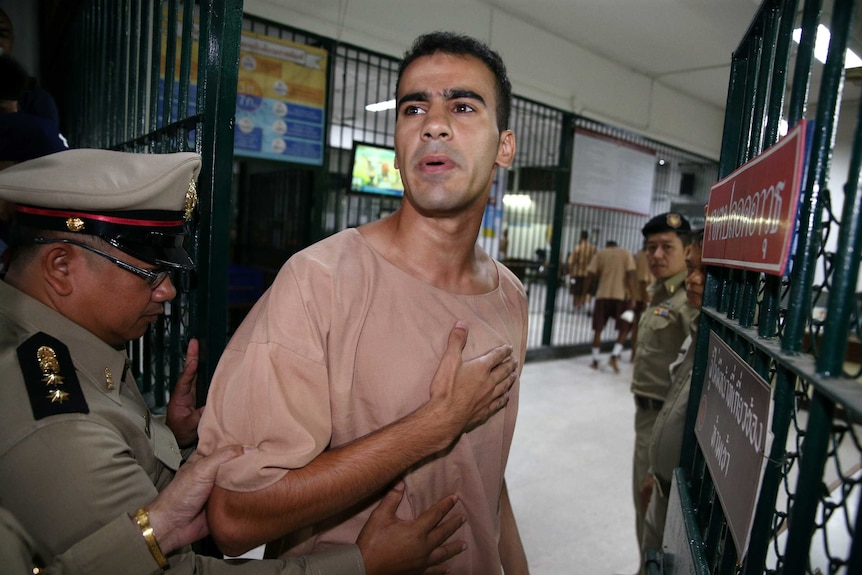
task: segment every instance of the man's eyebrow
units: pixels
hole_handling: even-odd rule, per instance
[[[398,101],[398,108],[406,101],[417,102],[427,102],[431,99],[427,92],[414,92],[412,93],[404,94]]]
[[[466,89],[453,88],[444,90],[443,95],[446,100],[465,99],[471,99],[485,105],[485,99],[479,94],[472,90]],[[399,109],[403,103],[408,101],[413,102],[426,102],[430,101],[430,95],[425,91],[411,93],[405,94],[399,99],[398,104]]]
[[[446,100],[461,99],[470,99],[475,100],[484,105],[485,101],[481,95],[469,89],[452,88],[444,91],[444,96]]]

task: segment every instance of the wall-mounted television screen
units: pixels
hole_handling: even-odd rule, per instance
[[[395,149],[357,142],[354,146],[350,191],[355,192],[360,192],[399,196],[403,196],[403,188],[399,171],[395,169]]]

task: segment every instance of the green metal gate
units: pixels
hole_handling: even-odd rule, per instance
[[[204,159],[198,183],[199,206],[190,226],[190,250],[198,268],[177,281],[178,296],[166,310],[166,316],[152,327],[145,338],[131,345],[130,354],[140,369],[142,390],[149,393],[154,408],[165,406],[167,391],[180,373],[187,340],[194,335],[201,343],[197,401],[205,400],[206,388],[227,337],[227,279],[233,134],[243,0],[90,0],[81,3],[65,30],[62,54],[53,69],[61,72],[62,100],[62,124],[72,146],[154,153],[197,151]]]
[[[848,173],[829,175],[844,88],[844,62],[859,8],[854,0],[838,0],[824,8],[822,0],[766,0],[733,56],[719,176],[724,177],[778,140],[782,118],[792,127],[808,112],[810,93],[817,93],[816,110],[810,117],[813,136],[798,213],[798,225],[789,278],[717,267],[709,267],[681,463],[676,475],[682,508],[681,526],[689,557],[664,561],[665,573],[732,574],[862,573],[862,537],[857,537],[862,521],[862,473],[862,387],[858,353],[860,336],[859,263],[862,246],[862,197],[859,192],[859,176],[862,163],[862,123],[855,127]],[[742,357],[773,389],[773,440],[754,513],[752,533],[747,552],[736,550],[713,480],[694,435],[695,419],[704,382],[709,332],[714,332]],[[832,32],[825,66],[814,62],[815,38],[820,23]],[[840,189],[830,182],[843,182],[843,211],[834,210]],[[793,28],[802,29],[794,55]],[[666,527],[665,549],[675,526]]]

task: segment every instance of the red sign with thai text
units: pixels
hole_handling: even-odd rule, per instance
[[[777,143],[712,186],[707,210],[702,258],[704,263],[758,271],[781,276],[785,274],[796,223],[797,207],[802,184],[807,149],[806,120],[802,121]]]

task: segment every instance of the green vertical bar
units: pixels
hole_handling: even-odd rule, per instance
[[[790,59],[794,21],[798,5],[798,0],[785,0],[781,2],[778,32],[775,40],[776,44],[770,92],[770,97],[767,115],[766,139],[764,143],[767,147],[775,143],[778,139],[780,124],[787,85],[787,75]]]
[[[846,573],[862,573],[862,536],[859,535],[862,534],[862,498],[860,496],[855,516],[856,520],[853,531],[854,535],[851,546],[850,553],[847,564],[847,569]]]
[[[191,60],[193,40],[194,0],[184,0],[182,13],[182,24],[179,87],[177,102],[178,102],[178,118],[187,118],[189,111],[189,97],[191,81]],[[181,143],[181,150],[185,150],[187,145],[185,139],[185,129],[180,129]]]
[[[97,93],[102,94],[102,98],[106,97],[104,79],[108,77],[108,51],[100,48],[97,50],[98,66],[99,71],[97,75],[99,86]],[[109,143],[109,128],[106,114],[101,113],[96,116],[98,120],[97,124],[99,128],[96,146],[101,148],[108,147]],[[96,35],[104,42],[107,36],[108,24],[106,12],[108,9],[105,2],[100,3],[97,15],[97,24]]]
[[[856,310],[855,298],[857,278],[860,265],[859,258],[862,248],[862,198],[859,193],[859,179],[862,166],[862,114],[857,119],[847,183],[844,188],[844,201],[840,227],[838,233],[838,246],[833,258],[833,275],[830,288],[827,311],[827,319],[824,328],[821,352],[817,360],[817,372],[829,376],[842,375],[851,318]]]
[[[561,120],[559,128],[560,132],[558,166],[555,172],[555,188],[552,224],[551,248],[546,279],[547,293],[545,304],[542,340],[542,345],[551,346],[552,340],[558,285],[560,255],[565,212],[565,207],[568,202],[568,193],[574,137],[574,114],[563,114]]]
[[[717,571],[718,575],[734,575],[737,570],[737,561],[738,555],[729,527],[725,520],[725,526],[721,543],[721,556],[718,569]]]
[[[139,58],[139,46],[141,42],[140,25],[140,9],[138,0],[129,0],[126,9],[128,13],[128,47],[127,51],[128,59],[128,86],[126,91],[125,114],[125,140],[130,140],[137,136],[135,129],[135,119],[138,112],[136,105],[137,88],[141,79],[136,74]]]
[[[788,116],[788,121],[791,128],[801,119],[805,116],[813,59],[813,55],[822,4],[822,0],[806,0],[803,10],[800,41],[796,54],[796,60]]]
[[[741,133],[742,129],[740,120],[744,103],[745,85],[747,76],[746,71],[749,60],[737,51],[732,58],[722,142],[721,155],[719,165],[719,179],[726,177],[739,165],[736,160],[741,147]]]
[[[199,209],[200,221],[198,260],[198,273],[201,280],[198,292],[198,323],[196,332],[201,341],[201,357],[197,393],[198,403],[205,403],[208,386],[218,359],[226,344],[227,334],[227,279],[229,244],[230,209],[235,113],[242,18],[242,0],[213,0],[207,5],[202,5],[198,84],[199,101],[203,90],[205,105],[197,109],[202,116],[201,152],[203,159],[199,190],[203,192]]]
[[[829,399],[815,389],[809,407],[809,417],[804,441],[799,462],[799,473],[793,503],[788,520],[789,528],[785,546],[783,575],[800,575],[807,573],[808,557],[812,535],[814,530],[817,510],[823,490],[822,477],[828,451],[834,405]]]
[[[759,127],[754,126],[754,116],[755,104],[758,87],[757,80],[760,75],[761,62],[760,55],[762,51],[762,25],[759,18],[753,23],[753,29],[746,38],[747,64],[746,72],[745,93],[743,101],[741,124],[743,142],[737,154],[737,165],[741,165],[751,158],[752,143]]]
[[[775,32],[774,21],[774,10],[761,10],[758,20],[756,41],[752,42],[752,61],[756,63],[754,74],[751,111],[751,131],[746,160],[753,158],[760,154],[763,149],[765,119],[771,76],[773,53],[773,40]]]
[[[782,347],[785,352],[794,353],[801,351],[803,335],[810,314],[812,286],[817,261],[820,250],[823,204],[820,193],[828,184],[829,166],[834,130],[837,119],[837,112],[843,79],[843,67],[849,26],[852,16],[852,0],[835,0],[831,24],[832,35],[819,93],[816,121],[812,127],[813,135],[804,196],[800,207],[796,254],[794,260],[788,313]]]
[[[149,123],[143,132],[146,133],[155,131],[159,125],[158,107],[161,58],[162,58],[161,47],[162,23],[162,0],[153,0],[151,12],[152,19],[151,26],[151,47],[150,51],[151,57],[150,65],[149,102]],[[155,142],[151,142],[149,146],[151,152],[156,152]]]
[[[783,366],[779,366],[776,373],[774,389],[772,430],[773,436],[772,443],[757,502],[748,551],[745,561],[744,575],[759,575],[763,573],[771,541],[774,535],[771,528],[777,497],[783,478],[782,464],[786,454],[785,448],[790,424],[795,407],[795,392],[796,376]]]
[[[306,226],[304,235],[301,239],[302,245],[309,245],[326,236],[325,223],[325,216],[327,209],[333,206],[327,206],[331,184],[329,176],[329,169],[315,170],[313,185],[313,195],[309,212],[311,216],[311,225]],[[334,75],[335,71],[334,63],[336,56],[337,44],[328,42],[321,42],[321,47],[327,51],[327,68],[326,72],[327,84],[327,95],[328,101],[324,111],[324,124],[327,128],[325,136],[326,142],[323,153],[323,166],[330,166],[330,160],[330,119],[332,115],[331,111],[337,103],[333,101],[336,92],[332,89],[335,81]],[[341,105],[345,101],[342,96]],[[343,115],[339,117],[347,117]]]
[[[161,128],[173,122],[172,112],[175,90],[176,57],[177,45],[177,0],[166,0],[168,5],[166,24],[166,30],[164,34],[165,44],[164,69],[162,95]],[[171,151],[163,146],[160,151],[165,152]]]
[[[777,141],[784,99],[784,93],[787,86],[787,70],[790,60],[790,49],[793,38],[793,26],[799,0],[786,0],[782,2],[773,2],[781,6],[775,11],[778,17],[778,28],[775,40],[774,62],[772,66],[772,81],[770,85],[769,101],[764,146],[769,147]],[[781,293],[781,278],[773,275],[764,275],[758,315],[758,336],[765,338],[773,338],[777,335]]]

